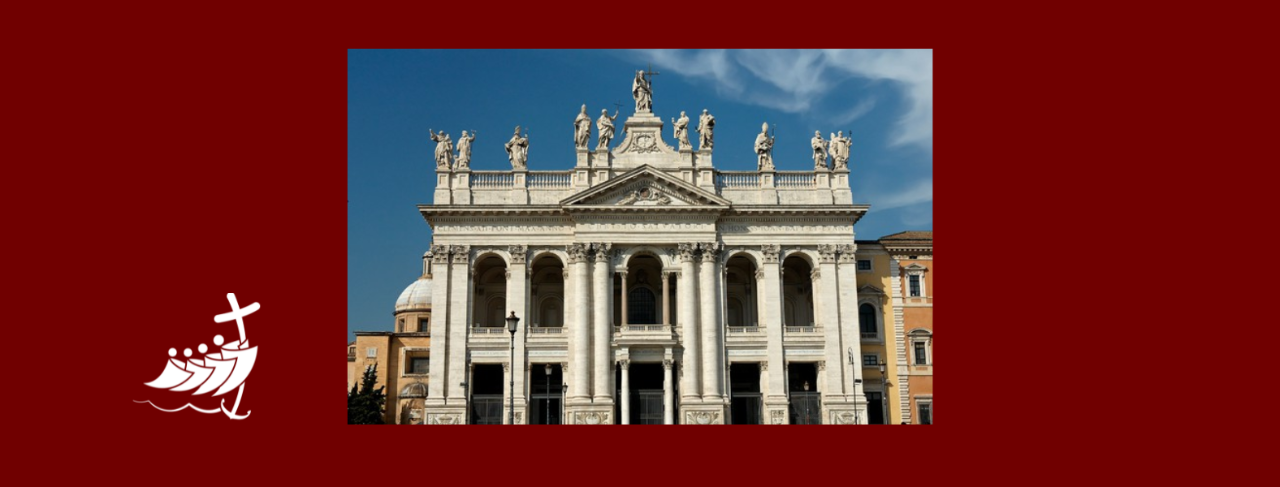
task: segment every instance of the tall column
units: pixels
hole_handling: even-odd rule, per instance
[[[628,323],[628,294],[627,277],[628,273],[625,269],[621,271],[617,271],[621,282],[621,300],[620,323],[624,330]]]
[[[701,305],[700,321],[702,334],[702,375],[704,400],[720,402],[722,394],[722,358],[720,352],[722,345],[722,328],[718,311],[718,259],[719,247],[714,241],[698,244],[701,255],[701,267],[699,273],[700,283],[699,290]]]
[[[834,366],[847,360],[845,344],[840,329],[840,301],[838,295],[836,264],[836,246],[831,244],[818,245],[819,264],[812,273],[815,296],[815,321],[823,327],[825,362],[833,367],[825,370],[825,387],[818,389],[823,391],[825,396],[833,397],[846,394],[846,390],[852,385],[844,377],[843,368]]]
[[[576,243],[568,247],[570,267],[572,267],[574,320],[571,338],[573,345],[570,361],[573,375],[572,394],[574,399],[590,400],[590,364],[591,358],[590,339],[590,289],[586,262],[588,249],[586,244]]]
[[[593,360],[593,400],[597,403],[610,400],[613,395],[610,386],[611,368],[614,362],[610,356],[612,332],[610,324],[612,312],[609,305],[612,295],[610,288],[612,283],[609,272],[610,251],[611,243],[594,243],[593,246],[595,261],[593,281],[594,287],[592,306],[594,307]]]
[[[784,328],[783,309],[782,268],[780,264],[780,247],[775,244],[762,245],[763,262],[757,278],[762,284],[758,286],[760,325],[766,328],[768,363],[773,364],[768,373],[768,398],[777,403],[785,404],[787,400],[784,381],[785,373],[783,350],[783,332]]]
[[[449,288],[449,328],[447,349],[448,371],[446,375],[448,381],[447,386],[448,390],[447,401],[450,406],[461,406],[465,404],[466,399],[461,380],[453,379],[463,377],[466,364],[467,349],[466,345],[469,315],[471,311],[473,294],[469,280],[472,274],[469,257],[470,249],[468,245],[453,245],[451,249],[451,258]]]
[[[432,245],[433,271],[432,303],[435,303],[433,317],[429,323],[430,336],[439,337],[430,342],[430,355],[437,360],[431,360],[429,366],[428,394],[426,402],[433,405],[445,405],[445,385],[451,382],[463,382],[456,376],[451,379],[447,375],[448,355],[446,347],[448,343],[447,336],[448,313],[451,309],[448,305],[449,258],[450,248],[445,245]]]
[[[674,412],[672,381],[672,360],[668,359],[664,359],[662,363],[664,370],[664,379],[663,383],[664,397],[664,424],[673,424]],[[671,355],[669,349],[667,355]]]
[[[670,272],[665,270],[661,272],[662,280],[662,300],[663,312],[661,323],[669,329],[670,323],[670,297],[669,286]]]
[[[699,353],[699,327],[697,322],[696,287],[694,264],[695,243],[679,243],[678,248],[681,260],[681,270],[678,277],[680,297],[679,318],[682,329],[683,351],[681,363],[682,395],[682,402],[690,402],[700,400]]]
[[[622,383],[621,392],[621,413],[620,424],[626,425],[629,424],[630,410],[629,379],[629,360],[625,359],[618,362],[621,372],[621,379]]]
[[[527,298],[527,280],[526,263],[527,245],[509,245],[507,249],[510,256],[510,261],[505,275],[507,280],[506,298],[507,302],[507,315],[514,311],[519,320],[517,332],[513,338],[515,342],[515,361],[512,365],[515,381],[515,403],[516,411],[523,413],[522,417],[527,416],[526,408],[528,403],[525,384],[528,377],[526,354],[525,350],[527,331],[532,324]]]

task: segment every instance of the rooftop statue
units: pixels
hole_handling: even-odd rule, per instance
[[[575,145],[578,149],[583,149],[587,148],[589,137],[589,129],[591,121],[587,113],[587,108],[585,104],[581,107],[581,111],[574,121],[575,133],[574,137]]]
[[[520,126],[516,126],[514,135],[504,146],[513,169],[526,169],[527,155],[529,141],[526,130],[526,136],[521,136],[520,130]]]
[[[611,118],[607,113],[607,109],[602,109],[601,115],[597,122],[599,136],[599,140],[597,149],[603,149],[607,148],[609,143],[613,137],[615,128],[612,121],[619,115],[615,109],[615,113]]]
[[[688,139],[687,126],[689,124],[689,120],[684,111],[680,111],[680,119],[673,119],[674,137],[678,140],[680,150],[691,149],[691,145]]]
[[[652,99],[651,82],[644,77],[644,71],[637,71],[633,83],[633,88],[632,93],[635,100],[635,108],[637,112],[646,112],[651,111]]]
[[[474,129],[469,137],[467,131],[463,130],[457,146],[458,150],[458,156],[456,162],[456,169],[462,169],[469,168],[469,162],[471,158],[471,145],[475,138],[475,133]]]
[[[762,131],[757,137],[755,143],[755,147],[758,157],[758,171],[770,171],[774,170],[774,164],[772,163],[771,152],[775,140],[773,136],[768,135],[768,123],[762,124]]]
[[[811,146],[813,149],[813,156],[815,164],[815,170],[820,169],[827,169],[827,157],[828,159],[827,143],[821,136],[819,131],[815,131],[815,135],[811,141]],[[833,139],[834,141],[834,134],[832,134]]]
[[[851,138],[843,136],[843,132],[839,131],[831,140],[831,152],[834,162],[835,169],[841,169],[846,168],[850,153],[849,149],[851,145]]]
[[[438,169],[442,169],[449,170],[452,164],[453,148],[452,141],[446,133],[442,132],[438,134],[429,129],[431,139],[437,143],[435,151],[435,158]]]
[[[699,120],[699,124],[696,130],[700,133],[700,143],[699,150],[708,149],[712,149],[713,145],[713,127],[715,123],[714,117],[708,113],[707,109],[704,109],[702,114]]]

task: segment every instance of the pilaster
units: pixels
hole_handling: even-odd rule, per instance
[[[785,373],[783,349],[783,333],[784,323],[781,306],[783,297],[782,280],[782,268],[780,264],[780,246],[776,244],[766,244],[761,247],[763,258],[761,269],[762,285],[758,286],[760,309],[760,326],[765,327],[767,338],[767,364],[774,364],[767,373],[768,386],[765,398],[766,408],[770,411],[781,409],[785,416],[788,399],[785,383]],[[767,412],[766,418],[770,418],[771,412]]]
[[[815,298],[814,307],[817,314],[816,319],[818,326],[822,327],[825,340],[824,349],[825,362],[832,367],[827,371],[825,383],[819,390],[823,391],[823,404],[836,400],[843,400],[849,386],[843,378],[843,368],[838,365],[843,361],[846,352],[840,331],[840,306],[837,283],[836,258],[836,246],[831,244],[818,245],[819,263],[812,273]]]
[[[450,247],[446,245],[432,245],[433,275],[432,302],[437,304],[433,306],[433,317],[430,321],[429,328],[432,337],[448,337],[448,316],[450,312],[448,286],[450,279],[449,265]],[[444,339],[436,339],[430,341],[430,355],[438,358],[429,362],[428,396],[425,403],[429,406],[444,406],[446,395],[445,384],[450,383],[450,377],[447,373],[448,357],[447,347],[450,341]],[[462,382],[454,375],[453,382]]]
[[[470,247],[466,245],[453,245],[451,249],[448,304],[449,314],[447,358],[448,363],[447,384],[448,393],[446,401],[449,406],[465,406],[467,397],[461,381],[451,379],[463,377],[467,362],[467,354],[466,341],[472,305]]]
[[[515,399],[516,415],[527,418],[527,395],[526,381],[528,377],[526,351],[528,330],[532,323],[530,308],[526,299],[528,287],[526,265],[527,245],[509,245],[507,249],[510,256],[510,260],[506,274],[507,284],[507,313],[514,311],[520,319],[517,326],[517,332],[513,338],[515,342],[515,361],[512,365],[514,370],[516,398]]]

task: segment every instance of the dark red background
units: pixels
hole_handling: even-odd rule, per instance
[[[1063,233],[1044,226],[1069,214],[1065,202],[1045,202],[1047,192],[1072,184],[1061,153],[1019,110],[1048,96],[1042,83],[1053,71],[1025,67],[1035,47],[996,36],[950,12],[925,22],[855,4],[753,10],[746,6],[695,11],[696,5],[652,5],[653,16],[686,16],[687,24],[638,23],[627,3],[611,14],[591,5],[567,14],[530,8],[494,19],[483,5],[455,4],[415,12],[389,9],[342,13],[240,11],[76,10],[60,22],[43,15],[12,17],[54,25],[28,38],[48,50],[23,50],[11,59],[23,127],[14,133],[34,150],[11,160],[10,199],[17,246],[10,256],[24,272],[15,280],[19,358],[40,386],[12,385],[26,400],[8,399],[17,446],[35,460],[33,471],[85,480],[122,479],[146,484],[234,479],[299,483],[489,481],[501,476],[574,482],[792,482],[832,477],[840,484],[940,482],[953,476],[1044,477],[1037,465],[1057,456],[1038,430],[1081,419],[1085,392],[1048,380],[1044,365],[1017,355],[1030,340],[1042,358],[1079,347],[1038,336],[1070,317],[1044,311],[1046,297],[1069,291],[1052,267],[1083,257]],[[929,427],[736,427],[718,428],[354,427],[343,423],[346,263],[345,48],[360,44],[585,47],[626,39],[652,39],[650,45],[935,47],[937,256],[946,270],[938,279],[939,424]],[[254,411],[245,422],[192,412],[162,413],[142,403],[170,348],[194,348],[218,333],[235,337],[235,324],[213,324],[213,315],[227,312],[226,292],[263,309],[247,318],[247,333],[261,353],[240,409]],[[1042,286],[1034,293],[1020,293],[1004,276],[1038,265]]]

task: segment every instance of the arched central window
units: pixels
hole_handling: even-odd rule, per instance
[[[628,318],[627,322],[631,324],[653,324],[657,323],[657,317],[655,296],[649,289],[638,287],[629,291],[628,296]]]

